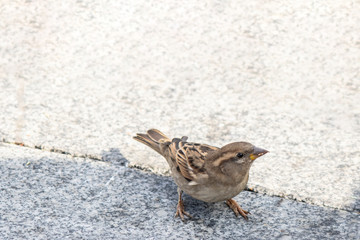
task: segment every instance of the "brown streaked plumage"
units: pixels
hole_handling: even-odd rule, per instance
[[[207,202],[213,202],[226,201],[227,205],[233,210],[236,216],[241,215],[246,219],[249,213],[241,208],[233,198],[241,192],[245,187],[248,181],[250,167],[255,159],[267,153],[268,151],[254,146],[246,142],[236,142],[228,144],[220,148],[204,144],[187,142],[187,137],[177,138],[170,139],[158,130],[154,129],[149,129],[146,134],[137,133],[134,139],[150,147],[163,156],[167,161],[170,167],[173,178],[178,187],[178,191],[179,197],[176,214],[184,221],[184,215],[191,217],[184,209],[184,205],[181,197],[183,192],[197,199]]]

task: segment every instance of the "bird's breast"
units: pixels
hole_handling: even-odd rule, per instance
[[[185,182],[180,178],[174,177],[176,184],[187,194],[199,200],[207,202],[218,202],[227,200],[234,197],[240,193],[246,186],[248,179],[247,175],[242,181],[237,184],[233,185],[227,185],[220,183],[216,182],[212,182],[195,185],[189,185],[189,182]]]

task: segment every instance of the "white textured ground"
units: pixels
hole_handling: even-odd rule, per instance
[[[10,1],[0,3],[0,128],[0,138],[6,142],[22,142],[27,145],[101,158],[110,149],[116,149],[130,161],[130,165],[138,165],[158,173],[166,173],[167,163],[150,150],[131,139],[133,134],[155,127],[172,136],[189,135],[189,140],[203,142],[219,146],[232,141],[247,141],[269,150],[269,154],[257,160],[251,172],[249,186],[258,191],[342,209],[359,211],[360,179],[360,3],[356,1],[169,1],[91,1]]]

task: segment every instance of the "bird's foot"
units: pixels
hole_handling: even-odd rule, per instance
[[[178,216],[180,217],[182,221],[186,220],[184,219],[184,215],[185,215],[189,218],[193,218],[192,217],[189,213],[184,210],[184,205],[182,200],[179,200],[177,205],[177,209],[176,212],[175,217]]]
[[[248,216],[247,215],[251,213],[241,208],[239,204],[234,200],[232,199],[228,199],[227,201],[226,199],[226,204],[233,210],[236,216],[237,216],[241,215],[244,219],[248,220]]]

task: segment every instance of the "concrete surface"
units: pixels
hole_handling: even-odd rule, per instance
[[[29,147],[88,157],[101,160],[112,149],[118,149],[129,162],[129,166],[137,166],[159,174],[167,174],[168,168],[165,161],[155,153],[130,138],[133,134],[155,127],[172,137],[187,135],[191,141],[204,142],[218,146],[234,141],[248,141],[271,152],[256,162],[252,169],[248,186],[256,192],[359,213],[360,195],[360,75],[360,3],[356,1],[333,1],[329,2],[307,1],[295,2],[291,1],[170,1],[160,4],[154,1],[92,1],[63,2],[53,1],[13,1],[0,3],[0,138],[2,142],[12,143],[17,142]]]
[[[284,199],[246,191],[235,198],[246,209],[251,210],[249,221],[236,217],[224,203],[209,204],[184,196],[186,208],[195,218],[184,223],[174,216],[177,199],[176,186],[169,177],[159,176],[126,167],[126,161],[117,148],[103,154],[105,161],[98,161],[86,158],[78,158],[65,155],[0,143],[0,239],[7,239],[241,239],[355,239],[359,236],[360,226],[360,215],[356,213],[315,206]]]
[[[261,1],[192,1],[188,2],[170,1],[160,5],[153,1],[108,1],[102,4],[96,1],[66,2],[59,5],[57,1],[35,2],[14,1],[0,4],[0,97],[2,106],[0,136],[4,142],[21,142],[29,146],[100,158],[103,150],[118,147],[132,165],[142,166],[157,173],[167,173],[167,163],[150,151],[132,140],[131,136],[152,127],[159,128],[171,136],[188,135],[192,141],[204,142],[219,146],[234,141],[249,141],[272,152],[258,161],[252,169],[249,186],[260,192],[347,210],[358,209],[360,178],[360,107],[359,80],[360,58],[360,3],[352,1],[334,1],[330,3],[273,1],[265,3]]]

